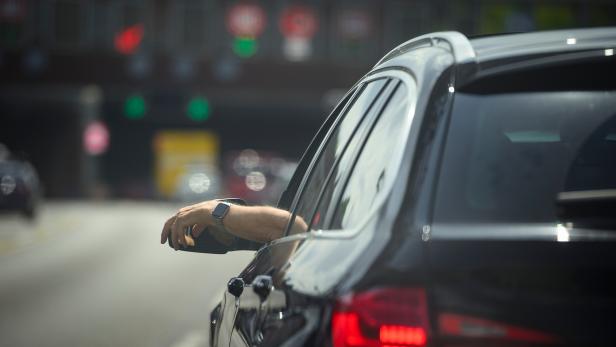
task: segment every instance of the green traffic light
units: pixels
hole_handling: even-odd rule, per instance
[[[235,37],[233,43],[233,51],[239,56],[243,58],[248,58],[256,54],[258,47],[257,42],[254,38],[246,37]]]
[[[195,121],[200,122],[207,120],[209,118],[211,110],[209,102],[205,98],[199,97],[195,97],[189,101],[187,108],[187,114],[189,118]]]
[[[144,117],[146,112],[146,106],[144,98],[139,95],[134,95],[129,97],[125,100],[124,107],[124,113],[127,118],[135,120],[140,119]]]

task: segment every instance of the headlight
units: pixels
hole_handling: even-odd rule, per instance
[[[16,186],[16,181],[14,177],[9,175],[4,175],[0,180],[0,192],[4,195],[8,195],[12,193],[15,190]]]

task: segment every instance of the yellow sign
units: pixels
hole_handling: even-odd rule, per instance
[[[217,167],[217,160],[219,152],[219,140],[217,135],[211,132],[205,131],[161,131],[155,136],[153,145],[155,153],[156,163],[156,182],[159,193],[164,197],[171,198],[176,193],[177,183],[180,178],[185,174],[188,167],[193,166],[206,166]]]

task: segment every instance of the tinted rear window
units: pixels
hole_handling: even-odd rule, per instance
[[[558,192],[599,189],[616,189],[616,91],[550,91],[546,92],[523,92],[492,94],[456,93],[438,184],[434,218],[434,222],[449,223],[556,222],[555,200]]]

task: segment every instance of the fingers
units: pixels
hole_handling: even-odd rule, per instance
[[[177,220],[178,214],[168,219],[165,223],[163,229],[161,233],[161,239],[160,241],[162,245],[169,239],[176,250],[178,249],[180,245],[184,246],[189,245],[194,245],[194,240],[192,240],[190,233],[185,233],[186,227],[175,227]],[[191,242],[187,242],[186,237],[191,238]],[[199,235],[197,234],[195,237]]]
[[[195,238],[199,237],[203,232],[205,229],[205,227],[198,224],[194,224],[193,226],[191,235]]]
[[[209,211],[207,206],[208,201],[197,204],[188,206],[182,208],[173,216],[165,222],[161,236],[161,243],[165,243],[167,239],[169,239],[173,248],[177,250],[181,247],[194,246],[195,244],[194,238],[199,237],[207,224]]]
[[[190,232],[192,231],[188,230],[188,234],[187,232],[184,237],[185,245],[191,247],[195,246],[195,241],[192,236]]]
[[[181,222],[179,221],[177,215],[172,226],[171,227],[171,237],[172,245],[175,250],[178,250],[183,241],[184,231],[182,227],[180,226]]]
[[[176,215],[175,220],[171,228],[173,246],[176,250],[181,247],[185,247],[194,245],[194,241],[190,235],[190,230],[188,234],[186,229],[191,227],[195,224],[193,220],[195,218],[195,214],[194,210],[180,212]]]
[[[174,214],[174,216],[168,219],[164,224],[163,229],[161,233],[161,241],[160,239],[161,244],[167,243],[166,242],[167,240],[171,231],[171,227],[175,221],[176,216]]]

